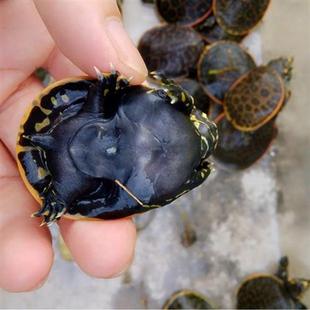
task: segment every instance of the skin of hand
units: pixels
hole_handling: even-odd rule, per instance
[[[34,98],[42,89],[42,85],[32,74],[37,67],[45,67],[56,80],[71,76],[89,75],[95,76],[94,66],[105,72],[110,71],[111,64],[125,76],[133,78],[131,83],[136,84],[142,83],[148,72],[141,57],[122,26],[120,14],[115,1],[109,0],[1,0],[0,5],[0,215],[0,287],[8,291],[15,292],[29,291],[38,288],[45,282],[53,262],[53,252],[50,233],[47,227],[39,227],[41,219],[31,219],[30,214],[38,209],[38,205],[25,188],[17,170],[15,160],[15,146],[20,120]],[[136,231],[131,218],[109,221],[76,221],[61,219],[58,223],[60,231],[75,261],[83,271],[94,277],[103,278],[114,277],[126,269],[132,262],[135,244]]]

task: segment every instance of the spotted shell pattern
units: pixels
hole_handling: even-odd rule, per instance
[[[173,0],[175,1],[167,0],[156,0],[156,4],[158,12],[163,19],[169,23],[175,23],[181,25],[193,25],[197,23],[207,17],[211,11],[212,4],[212,0]]]
[[[281,78],[273,69],[265,66],[261,66],[251,71],[236,82],[231,88],[226,95],[224,103],[224,110],[227,118],[232,124],[236,128],[243,131],[251,131],[257,129],[268,122],[270,120],[280,111],[282,105],[283,105],[285,93],[283,80]]]

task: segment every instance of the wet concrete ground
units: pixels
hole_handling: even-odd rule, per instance
[[[310,131],[308,94],[310,90],[310,65],[309,61],[310,49],[310,0],[272,0],[272,5],[263,23],[259,29],[260,37],[254,37],[254,54],[265,61],[281,55],[291,55],[295,57],[295,70],[291,86],[293,93],[291,100],[279,118],[279,135],[271,151],[257,164],[244,172],[236,173],[218,169],[203,186],[177,201],[172,206],[156,211],[154,218],[147,228],[139,233],[136,257],[132,268],[122,277],[111,280],[95,280],[84,275],[73,263],[62,260],[57,251],[55,263],[48,281],[42,288],[32,293],[12,294],[0,290],[0,308],[160,308],[164,301],[173,291],[183,288],[191,288],[199,290],[221,307],[234,307],[234,293],[239,282],[246,274],[258,271],[271,273],[275,270],[277,261],[282,254],[288,254],[291,260],[291,273],[295,276],[310,277],[310,216],[309,205],[310,164],[309,137]],[[186,247],[181,243],[186,220],[195,232],[197,240],[192,246]],[[157,22],[154,17],[140,15],[138,10],[132,8],[137,22],[146,27]],[[137,40],[138,32],[133,24],[127,25],[133,38]],[[127,0],[126,6],[133,8],[140,0]],[[304,300],[310,306],[310,293]],[[257,45],[262,44],[262,56]]]

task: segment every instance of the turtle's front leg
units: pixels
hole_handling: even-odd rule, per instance
[[[194,101],[193,97],[188,94],[181,86],[176,84],[173,80],[170,80],[166,78],[160,74],[156,72],[150,72],[150,77],[157,81],[159,81],[163,89],[155,90],[153,90],[159,94],[159,95],[167,97],[169,99],[168,102],[172,105],[178,110],[186,115],[190,115],[191,112],[194,106]]]
[[[61,200],[55,191],[54,189],[49,189],[45,196],[42,197],[42,206],[40,210],[32,214],[33,217],[43,217],[43,222],[42,220],[41,226],[46,224],[49,225],[56,221],[57,220],[67,211],[66,204],[62,199]]]

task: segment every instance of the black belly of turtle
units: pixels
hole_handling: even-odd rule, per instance
[[[49,177],[38,192],[43,202],[42,208],[35,215],[44,216],[47,223],[60,217],[63,213],[108,219],[119,218],[167,204],[182,194],[201,183],[206,178],[210,167],[202,167],[203,158],[207,151],[202,148],[201,137],[189,117],[189,113],[171,104],[169,96],[162,91],[150,90],[140,86],[129,86],[115,91],[115,86],[106,88],[110,77],[91,85],[86,99],[83,103],[77,104],[75,109],[70,106],[66,109],[53,121],[54,125],[49,130],[26,136],[26,125],[22,139],[29,140],[39,154]],[[31,171],[31,162],[26,156],[27,152],[18,154],[25,171]],[[36,180],[27,175],[29,182],[35,187]]]

